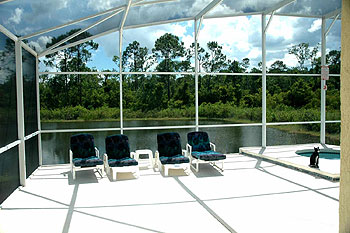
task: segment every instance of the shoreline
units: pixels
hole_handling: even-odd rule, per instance
[[[319,132],[307,130],[299,125],[281,125],[277,126],[267,126],[273,128],[290,133],[308,135],[317,137],[321,136]],[[42,120],[41,123],[63,123],[86,122],[108,122],[119,121],[119,118],[113,119],[107,118],[109,119],[86,120],[81,119],[73,120]],[[128,118],[123,121],[157,121],[155,120],[162,121],[188,121],[192,120],[195,121],[195,118]],[[223,119],[221,118],[198,118],[202,121],[220,121],[226,123],[235,124],[258,123],[253,121],[247,120],[237,120],[230,118]],[[332,144],[340,145],[340,134],[332,134],[326,133],[326,141],[332,141],[331,145]]]

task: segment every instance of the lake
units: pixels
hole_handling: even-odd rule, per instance
[[[238,152],[240,147],[253,146],[261,146],[261,126],[245,126],[243,127],[236,127],[200,128],[200,130],[208,132],[211,142],[216,143],[216,150],[223,153],[229,153]],[[43,160],[43,164],[60,164],[69,162],[69,148],[70,136],[77,133],[44,133],[42,136]],[[181,138],[181,142],[184,149],[187,141],[187,133],[196,129],[169,129],[167,130],[124,130],[124,134],[128,136],[131,152],[140,149],[150,149],[154,152],[157,148],[157,142],[156,137],[158,133],[169,132],[178,132]],[[311,136],[303,134],[291,133],[274,128],[267,127],[267,145],[285,145],[311,143],[315,143],[319,142],[319,137],[315,136]],[[115,128],[120,127],[119,122],[115,121],[102,121],[104,122],[95,121],[85,122],[42,122],[42,130],[55,129],[70,129]],[[133,120],[131,121],[124,121],[124,127],[168,126],[181,125],[194,125],[194,120]],[[95,146],[97,146],[102,154],[105,152],[105,139],[107,136],[120,133],[120,131],[102,131],[100,132],[89,132],[95,137]],[[225,124],[221,121],[201,121],[201,124]]]

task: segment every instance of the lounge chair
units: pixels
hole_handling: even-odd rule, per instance
[[[76,176],[76,170],[85,170],[96,169],[102,179],[103,167],[103,160],[99,158],[99,153],[98,149],[94,145],[94,137],[90,134],[77,134],[70,137],[70,149],[69,153],[70,157],[70,164],[73,180],[75,180]]]
[[[129,138],[125,135],[116,134],[118,135],[107,136],[105,140],[106,149],[106,153],[104,156],[104,164],[107,175],[109,175],[112,170],[112,180],[117,179],[117,172],[131,172],[135,174],[138,179],[139,175],[139,168],[138,163],[135,159],[135,153],[133,152],[130,153],[130,149],[128,139]]]
[[[162,171],[164,167],[164,175],[168,177],[168,168],[175,169],[182,169],[188,173],[190,171],[189,160],[186,154],[186,150],[182,150],[181,148],[180,135],[177,133],[163,133],[157,135],[157,139],[158,149],[155,153],[156,166],[158,167],[159,171]]]
[[[221,170],[223,173],[224,169],[224,160],[226,159],[226,155],[216,152],[216,148],[215,144],[211,143],[209,139],[208,134],[205,132],[191,132],[187,134],[187,136],[188,142],[186,146],[187,152],[189,156],[191,161],[191,165],[195,170],[197,173],[199,170],[199,163],[209,163],[214,166]],[[215,162],[221,162],[221,168],[215,164],[217,163]],[[192,165],[195,161],[196,166]]]

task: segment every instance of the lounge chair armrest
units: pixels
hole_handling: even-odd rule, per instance
[[[69,149],[69,155],[70,161],[70,165],[72,165],[73,161],[72,162],[73,158],[73,151],[72,153],[71,149]]]
[[[159,161],[159,153],[157,149],[155,152],[155,160],[157,160],[158,159]]]
[[[213,151],[216,151],[216,145],[214,143],[210,142],[210,146]]]
[[[189,154],[190,156],[192,152],[192,146],[187,143],[186,145],[186,149]]]
[[[105,153],[103,157],[103,160],[108,163],[108,155]]]
[[[182,154],[183,156],[188,157],[188,155],[187,150],[182,149]]]
[[[136,153],[134,152],[130,152],[130,157],[134,159],[135,159],[136,155]]]
[[[96,157],[100,158],[99,151],[97,147],[95,147],[95,151]]]

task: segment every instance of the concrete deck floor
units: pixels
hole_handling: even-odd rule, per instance
[[[313,150],[314,147],[318,147],[321,149],[333,149],[340,150],[340,146],[330,145],[326,145],[318,143],[314,143],[312,144],[286,145],[280,146],[270,146],[263,150],[262,154],[271,157],[301,165],[306,166],[310,163],[310,158],[308,157],[297,155],[294,151],[309,149]],[[334,174],[340,174],[340,160],[338,159],[331,160],[322,158],[320,158],[319,161],[320,170],[323,171]],[[247,147],[245,148],[241,148],[241,150],[246,150],[257,153],[261,152],[261,147]]]
[[[192,173],[188,176],[175,176],[165,177],[161,174],[150,169],[141,171],[138,179],[121,180],[112,182],[106,177],[100,178],[98,174],[91,171],[82,171],[77,173],[77,180],[73,181],[67,165],[45,166],[39,168],[27,181],[27,185],[16,190],[2,205],[0,212],[0,232],[33,232],[37,233],[70,232],[232,232],[246,233],[265,232],[271,233],[306,232],[328,233],[338,231],[339,183],[317,178],[300,172],[237,154],[229,154],[225,164],[225,173],[221,173],[209,165],[203,163],[199,174]]]

